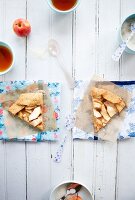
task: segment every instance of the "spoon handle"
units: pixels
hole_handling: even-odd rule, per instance
[[[119,46],[116,50],[114,54],[112,55],[112,59],[115,61],[119,61],[119,60],[125,49],[129,41],[132,37],[134,34],[133,30],[129,36],[126,41],[125,41],[121,44]]]
[[[64,151],[64,145],[65,145],[68,134],[67,133],[63,136],[65,137],[61,140],[63,141],[61,142],[59,147],[54,158],[54,160],[56,163],[60,163],[62,159],[63,149]]]
[[[57,60],[59,64],[59,66],[63,72],[67,81],[68,85],[69,85],[70,89],[74,89],[74,80],[70,74],[69,73],[64,66],[62,59],[60,56],[57,56]]]
[[[115,61],[119,61],[119,60],[125,49],[127,45],[127,44],[128,43],[124,42],[123,43],[119,45],[119,46],[116,50],[114,54],[112,55],[112,59]]]

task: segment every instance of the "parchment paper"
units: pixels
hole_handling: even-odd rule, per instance
[[[16,138],[29,135],[36,134],[40,131],[39,130],[31,126],[24,121],[23,121],[16,116],[14,116],[8,112],[8,108],[17,100],[20,95],[20,94],[25,93],[35,92],[44,91],[44,106],[43,104],[44,110],[43,108],[44,112],[43,116],[45,123],[45,127],[44,131],[55,130],[56,128],[56,120],[54,116],[54,109],[52,104],[47,86],[48,85],[45,85],[43,81],[39,81],[32,84],[31,84],[24,89],[16,90],[7,92],[6,94],[0,94],[0,102],[2,105],[3,109],[4,123],[6,127],[7,134],[10,139]]]
[[[85,91],[83,99],[78,108],[76,114],[75,126],[80,129],[87,133],[90,133],[94,135],[98,135],[102,140],[107,140],[113,142],[115,142],[119,133],[121,126],[124,125],[123,122],[125,118],[126,113],[126,109],[125,109],[119,114],[114,116],[108,124],[97,133],[96,134],[94,133],[93,120],[93,109],[92,100],[90,94],[91,88],[93,87],[102,88],[110,91],[119,96],[125,101],[126,105],[127,108],[130,103],[131,99],[131,95],[130,92],[125,89],[118,86],[109,81],[105,81],[105,80],[97,76],[94,76],[89,85],[86,91]]]

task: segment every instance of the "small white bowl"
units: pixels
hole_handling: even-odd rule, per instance
[[[121,23],[120,32],[120,42],[124,42],[125,40],[125,38],[123,38],[122,31],[125,23],[128,22],[129,22],[130,19],[133,23],[135,20],[135,13],[130,15],[123,21],[122,25]],[[125,51],[130,54],[135,54],[135,47],[133,50],[131,47],[128,42],[126,49],[125,50]]]
[[[74,181],[70,180],[72,181],[67,181],[60,184],[55,187],[51,193],[49,200],[54,200],[59,199],[66,194],[66,189],[69,184],[73,183],[77,183],[81,185],[82,185],[82,187],[80,191],[79,193],[78,191],[78,195],[81,197],[82,197],[83,200],[93,200],[93,198],[89,190],[84,184],[77,182],[79,181]]]
[[[4,42],[0,41],[0,46],[3,46],[9,49],[12,55],[13,59],[11,64],[8,69],[2,72],[0,72],[0,75],[3,75],[10,71],[13,67],[14,61],[14,55],[12,49],[9,44],[8,44]]]
[[[80,3],[80,0],[77,0],[76,4],[70,9],[68,10],[63,10],[65,11],[57,9],[54,5],[53,6],[52,0],[47,0],[48,3],[52,10],[53,10],[60,13],[64,14],[69,13],[73,11],[77,8]]]

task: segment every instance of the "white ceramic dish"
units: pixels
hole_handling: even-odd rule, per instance
[[[58,200],[63,196],[66,194],[66,189],[69,184],[73,183],[77,183],[81,185],[82,185],[82,187],[78,194],[83,200],[93,200],[93,198],[90,192],[87,187],[83,184],[77,181],[68,181],[64,182],[56,186],[53,190],[50,196],[49,200]]]
[[[0,72],[0,75],[3,75],[7,73],[13,68],[14,62],[14,55],[12,49],[9,44],[8,44],[4,42],[0,41],[0,46],[3,46],[8,48],[12,54],[13,59],[11,64],[9,68],[6,70],[2,72]]]
[[[63,11],[58,9],[53,5],[52,0],[47,0],[48,3],[52,10],[53,10],[60,13],[64,14],[69,13],[75,10],[76,10],[76,9],[80,3],[80,0],[77,0],[77,4],[76,2],[75,7],[74,5],[71,9]]]

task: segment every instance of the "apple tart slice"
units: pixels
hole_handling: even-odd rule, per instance
[[[112,118],[117,114],[121,112],[126,106],[126,105],[122,98],[115,94],[109,91],[104,89],[101,89],[94,87],[91,90],[91,91],[90,95],[92,99],[93,109],[93,123],[95,132],[97,132],[108,124],[111,119]]]
[[[43,113],[43,93],[23,93],[25,94],[21,94],[15,103],[10,107],[8,111],[14,115],[14,116],[18,116],[21,120],[23,120],[29,124],[30,125],[39,129],[43,131],[44,130]]]

